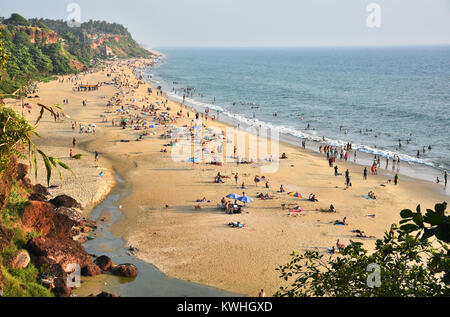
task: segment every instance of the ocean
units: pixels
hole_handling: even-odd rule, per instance
[[[173,99],[181,102],[185,87],[193,87],[193,95],[187,99],[188,104],[200,110],[210,107],[211,115],[220,114],[219,120],[227,119],[249,125],[276,127],[284,134],[299,141],[304,138],[319,141],[325,136],[328,142],[335,145],[342,145],[350,142],[359,151],[391,158],[395,154],[411,166],[424,166],[433,168],[438,174],[450,168],[450,46],[425,46],[420,47],[334,48],[259,48],[255,49],[239,48],[177,48],[157,49],[164,55],[155,67],[147,69],[145,73],[148,79],[160,86]]]

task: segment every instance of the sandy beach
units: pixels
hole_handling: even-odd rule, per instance
[[[65,82],[55,81],[39,85],[38,101],[46,105],[59,104],[66,98],[70,103],[62,105],[67,116],[57,123],[49,115],[45,115],[37,130],[43,138],[36,142],[44,152],[63,159],[72,169],[74,174],[63,170],[61,181],[56,174],[50,184],[57,186],[52,193],[64,192],[80,201],[87,213],[107,195],[115,183],[114,170],[133,188],[131,194],[120,202],[124,216],[113,228],[113,233],[126,239],[127,243],[139,249],[136,257],[153,264],[167,275],[248,296],[256,296],[262,287],[269,296],[277,291],[282,282],[275,268],[288,262],[292,251],[317,250],[324,253],[339,240],[346,245],[350,240],[364,242],[368,248],[373,248],[375,238],[357,238],[352,230],[360,229],[370,236],[381,237],[391,224],[399,221],[400,210],[421,205],[428,208],[449,198],[442,193],[442,186],[429,182],[410,178],[400,175],[399,185],[394,185],[391,171],[381,169],[377,175],[369,175],[367,180],[362,179],[364,166],[349,162],[337,160],[340,172],[350,171],[352,187],[346,189],[344,176],[335,176],[324,155],[283,143],[279,144],[279,153],[271,153],[279,165],[275,173],[261,173],[261,166],[268,165],[267,161],[238,165],[234,162],[226,162],[221,166],[206,163],[176,162],[172,159],[171,151],[178,148],[166,146],[172,140],[159,137],[174,127],[190,127],[195,113],[169,100],[166,105],[167,96],[157,94],[157,89],[135,77],[133,71],[150,62],[145,60],[116,61],[104,69],[80,77],[78,82],[94,84],[108,82],[114,79],[122,85],[103,85],[96,91],[79,92],[73,90],[74,83],[65,76]],[[244,208],[242,214],[229,215],[217,207],[223,197],[231,193],[242,194],[243,191],[255,201]],[[137,115],[156,125],[139,141],[135,141],[146,131],[132,128],[123,129],[118,125],[123,117],[137,122]],[[203,122],[203,129],[216,128],[223,131],[228,127],[224,124],[210,119]],[[96,124],[95,134],[79,133],[79,123],[85,126]],[[307,197],[312,193],[316,195],[318,202],[291,196],[287,192],[299,192]],[[301,207],[307,212],[303,215],[289,215],[289,204]],[[254,179],[256,175],[265,176],[270,188],[266,190],[264,180],[256,186]],[[178,118],[160,125],[161,112],[168,112],[168,117]],[[71,148],[75,154],[84,154],[81,160],[71,160],[68,155]],[[229,222],[241,222],[247,226],[239,229],[228,226]],[[348,226],[335,226],[333,221],[347,218]],[[42,167],[37,182],[45,184],[45,173]],[[263,200],[256,197],[259,193],[268,194],[274,199]],[[363,198],[371,190],[376,194],[377,200]],[[37,106],[26,117],[35,118],[39,115]],[[335,206],[337,213],[328,213],[320,211],[329,209],[331,203]],[[115,107],[106,107],[112,96],[116,97]],[[220,171],[224,183],[215,183],[214,179]],[[142,111],[142,106],[154,105],[156,110]],[[93,154],[99,152],[99,162],[95,162]],[[281,153],[286,153],[287,159],[279,160]],[[239,182],[235,182],[234,174],[239,173]],[[78,140],[75,148],[72,143],[74,136]],[[278,192],[282,184],[286,193]],[[234,156],[225,150],[225,157]],[[87,100],[87,106],[82,106],[82,100]],[[116,112],[123,107],[125,114]],[[244,181],[247,189],[240,188]],[[72,131],[74,120],[78,124]],[[196,202],[204,198],[208,202]]]

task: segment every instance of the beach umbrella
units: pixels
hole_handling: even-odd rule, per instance
[[[231,194],[230,194],[227,196],[225,197],[231,199],[236,199],[236,200],[240,198],[241,198],[241,196],[237,194],[233,193]]]
[[[293,193],[295,192],[290,192],[292,193],[287,194],[294,197],[303,198],[304,198],[304,195],[297,192]]]
[[[245,203],[252,203],[253,201],[253,199],[247,196],[243,196],[237,199],[238,200]]]

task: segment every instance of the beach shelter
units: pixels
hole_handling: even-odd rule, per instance
[[[293,193],[295,192],[292,192],[287,194],[294,197],[303,198],[304,198],[304,195],[297,192]]]
[[[253,199],[247,196],[243,196],[237,199],[238,200],[245,203],[252,203],[253,201]]]
[[[231,194],[230,194],[227,196],[225,197],[230,199],[234,199],[239,200],[237,199],[241,198],[241,196],[237,194],[233,193]]]

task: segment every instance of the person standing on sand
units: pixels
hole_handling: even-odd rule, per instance
[[[95,162],[99,162],[98,161],[99,154],[96,150],[95,155]]]
[[[394,184],[397,185],[398,185],[398,183],[399,177],[397,173],[394,178]]]
[[[69,154],[71,160],[73,157],[73,151],[74,150],[70,149],[70,153]]]
[[[348,174],[346,177],[346,181],[345,185],[346,183],[346,188],[349,188],[351,186],[351,182],[350,177]]]
[[[364,170],[363,175],[363,179],[366,180],[367,180],[368,173],[367,166]]]
[[[75,137],[73,139],[73,147],[76,147],[76,143],[77,141]]]
[[[444,180],[445,188],[447,185],[447,181],[448,175],[446,170],[444,173]]]
[[[263,289],[261,289],[261,291],[259,293],[259,297],[266,297],[266,295]]]
[[[239,178],[239,176],[237,172],[235,175],[235,180],[236,184],[238,184]]]

